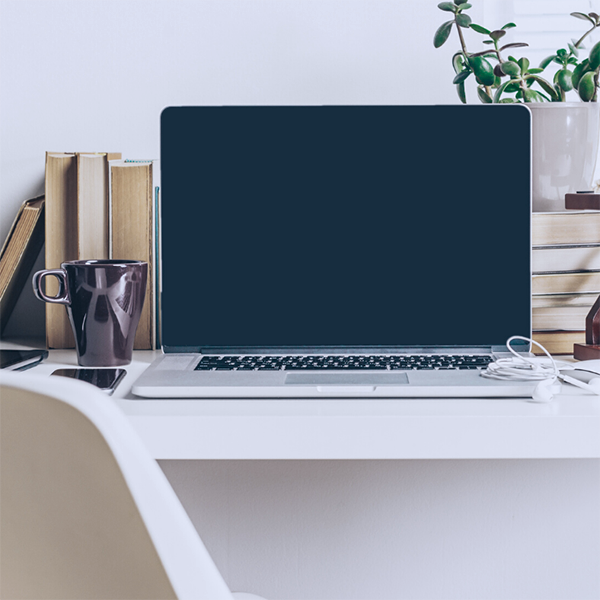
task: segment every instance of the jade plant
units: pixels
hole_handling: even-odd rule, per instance
[[[434,34],[434,47],[439,48],[447,41],[454,29],[457,33],[461,49],[452,56],[452,63],[455,73],[454,82],[461,102],[466,103],[465,82],[472,74],[476,81],[479,100],[484,103],[538,102],[564,102],[568,91],[574,90],[583,102],[596,102],[598,98],[600,63],[600,41],[592,47],[587,58],[581,59],[580,51],[584,49],[583,42],[593,31],[600,27],[600,16],[594,12],[587,13],[577,12],[570,13],[573,17],[586,21],[589,28],[581,37],[544,59],[538,67],[533,67],[525,56],[518,59],[503,53],[512,49],[529,46],[524,42],[501,43],[507,31],[517,26],[513,23],[507,23],[499,29],[491,30],[474,23],[466,12],[472,5],[466,0],[454,0],[454,2],[441,2],[438,6],[441,10],[452,14],[452,19],[444,22]],[[483,42],[489,48],[475,53],[468,51],[464,33],[467,28],[484,37]],[[549,82],[544,72],[553,63],[560,66]]]

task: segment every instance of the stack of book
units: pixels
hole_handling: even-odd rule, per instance
[[[121,160],[121,153],[63,153],[47,152],[46,157],[45,197],[46,201],[45,247],[45,265],[47,269],[59,268],[62,262],[72,260],[107,259],[129,259],[146,261],[149,265],[147,289],[143,312],[138,327],[134,345],[134,349],[152,349],[157,347],[157,231],[158,171],[157,161],[133,161]],[[74,339],[64,306],[46,303],[46,338],[48,348],[74,348]],[[55,278],[47,277],[45,291],[53,296],[57,293]]]
[[[553,354],[573,354],[573,343],[585,343],[585,318],[600,293],[600,212],[587,211],[549,212],[532,213],[532,321],[533,339],[545,347]],[[534,348],[534,352],[538,353],[540,349]]]

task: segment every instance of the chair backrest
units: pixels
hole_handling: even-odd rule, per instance
[[[1,565],[0,594],[1,598],[88,599],[131,599],[138,598],[231,600],[232,596],[166,478],[118,407],[110,399],[87,384],[63,379],[2,372],[0,379],[0,557]]]

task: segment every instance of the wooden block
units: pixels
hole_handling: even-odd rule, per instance
[[[595,345],[581,344],[576,343],[574,346],[574,350],[573,355],[576,360],[585,360],[600,359],[600,346]]]
[[[579,210],[600,210],[600,194],[589,192],[578,192],[576,193],[567,193],[565,196],[565,205],[566,209]]]

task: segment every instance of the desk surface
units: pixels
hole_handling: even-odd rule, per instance
[[[549,404],[537,404],[518,399],[383,400],[361,399],[338,400],[145,400],[136,398],[130,391],[132,384],[158,353],[136,350],[133,363],[126,367],[127,375],[111,399],[121,407],[156,459],[495,459],[518,458],[600,458],[600,398],[569,386],[568,395],[562,394]],[[29,373],[47,376],[58,367],[77,366],[75,351],[55,350],[45,362]],[[25,347],[2,341],[2,347]]]

